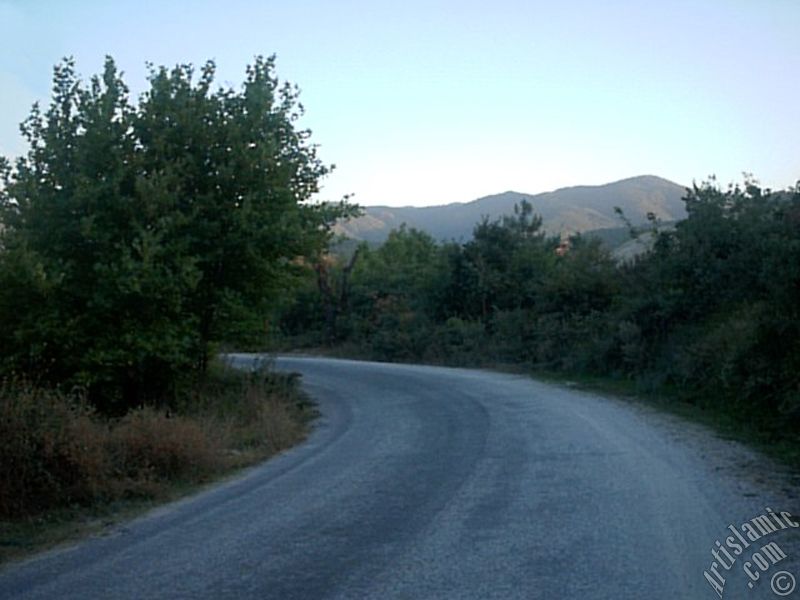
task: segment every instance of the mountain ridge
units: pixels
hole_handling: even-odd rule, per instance
[[[376,243],[382,242],[392,230],[403,224],[425,231],[441,241],[453,240],[462,241],[470,238],[475,224],[486,216],[491,220],[513,212],[514,205],[525,199],[532,204],[534,212],[542,216],[544,229],[553,234],[581,233],[599,229],[619,227],[623,224],[613,209],[618,205],[633,225],[646,223],[648,212],[665,221],[676,221],[686,216],[683,200],[687,188],[656,175],[640,175],[600,185],[578,185],[536,194],[528,194],[511,190],[486,196],[467,202],[459,202],[423,207],[366,206],[362,216],[336,225],[336,232],[352,239]]]

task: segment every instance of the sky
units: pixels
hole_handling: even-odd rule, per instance
[[[217,83],[239,89],[247,66],[256,55],[277,55],[277,76],[298,85],[306,112],[300,124],[310,129],[322,160],[337,167],[322,183],[319,199],[336,200],[349,193],[359,205],[430,205],[465,201],[509,190],[532,194],[572,185],[595,185],[643,174],[658,175],[687,186],[715,175],[721,183],[741,181],[743,172],[751,173],[766,187],[777,189],[794,185],[800,177],[800,0],[672,0],[668,2],[609,0],[380,1],[244,0],[208,1],[0,0],[0,155],[14,157],[27,151],[17,128],[35,101],[48,104],[53,64],[72,55],[84,80],[101,71],[105,55],[113,55],[135,97],[147,88],[145,62],[163,65],[217,61]]]

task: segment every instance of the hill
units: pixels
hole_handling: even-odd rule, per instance
[[[353,239],[376,243],[382,242],[391,230],[403,224],[425,231],[440,240],[465,240],[470,239],[474,225],[485,216],[494,219],[513,212],[513,207],[524,199],[532,204],[534,212],[542,216],[545,229],[552,233],[572,233],[621,227],[621,221],[614,211],[615,206],[620,207],[633,225],[646,223],[647,214],[651,212],[664,221],[676,221],[686,216],[682,198],[685,194],[685,187],[656,176],[639,176],[599,186],[575,186],[533,195],[511,191],[485,197],[469,202],[426,207],[402,207],[368,206],[363,216],[337,225],[337,232]]]

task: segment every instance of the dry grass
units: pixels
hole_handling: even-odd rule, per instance
[[[210,480],[235,468],[256,462],[302,440],[314,409],[300,391],[296,377],[265,371],[250,375],[221,369],[191,392],[179,407],[171,411],[149,407],[136,408],[121,419],[110,420],[99,415],[79,396],[42,389],[23,381],[0,383],[0,560],[40,545],[60,541],[61,533],[50,539],[46,532],[74,531],[76,522],[93,520],[92,515],[132,501],[152,502],[174,497],[176,492]]]
[[[209,434],[208,429],[195,419],[178,415],[170,416],[166,412],[148,407],[142,407],[131,412],[109,429],[107,448],[113,471],[112,476],[115,495],[158,495],[159,485],[173,481],[202,481],[219,470],[222,464],[222,440]]]
[[[39,513],[58,505],[91,501],[102,493],[109,470],[108,456],[105,446],[107,430],[82,399],[36,388],[26,382],[16,383],[5,382],[0,387],[0,504],[0,518],[15,518]]]

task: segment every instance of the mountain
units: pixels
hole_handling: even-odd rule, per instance
[[[572,233],[619,227],[623,224],[614,211],[615,206],[620,207],[632,224],[639,225],[646,222],[648,212],[665,221],[676,221],[686,216],[682,199],[687,188],[662,178],[647,175],[631,178],[599,186],[576,186],[534,195],[510,191],[485,197],[469,202],[426,207],[402,207],[368,206],[363,216],[337,225],[337,232],[353,239],[379,243],[386,239],[389,232],[403,224],[428,232],[436,239],[464,241],[471,237],[473,228],[484,216],[494,219],[513,212],[514,206],[524,199],[532,204],[534,212],[542,216],[544,228],[551,233]]]

